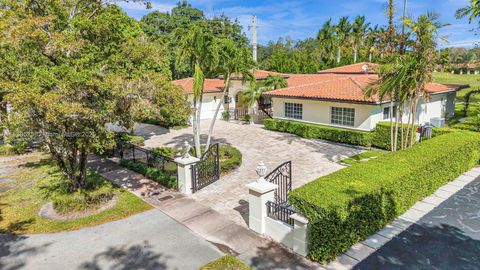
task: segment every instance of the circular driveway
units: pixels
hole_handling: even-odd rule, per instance
[[[257,165],[261,160],[266,164],[268,173],[286,161],[292,161],[292,184],[295,188],[342,168],[337,162],[342,159],[355,155],[363,151],[362,148],[328,142],[323,140],[304,139],[299,136],[267,130],[261,125],[247,125],[217,120],[213,134],[213,142],[230,144],[239,149],[243,156],[243,163],[238,169],[192,195],[196,199],[218,211],[229,216],[237,223],[246,226],[248,221],[248,204],[247,200],[248,190],[245,185],[258,179],[255,170]],[[168,130],[157,126],[145,124],[136,124],[136,134],[146,138],[145,145],[150,148],[162,146],[180,147],[186,139],[193,145],[192,127],[178,130]],[[206,142],[210,120],[203,120],[201,124],[202,144]]]

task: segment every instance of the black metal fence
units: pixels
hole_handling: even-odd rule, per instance
[[[293,210],[289,204],[281,203],[277,203],[269,201],[268,201],[266,205],[267,207],[267,216],[276,220],[282,221],[283,222],[289,225],[293,226],[294,222],[292,218],[289,217],[297,211]]]
[[[291,161],[287,161],[276,168],[264,178],[267,181],[275,184],[278,186],[275,192],[275,203],[284,203],[288,202],[288,192],[290,192],[292,188],[292,176],[291,178],[292,168]]]
[[[113,157],[117,157],[123,160],[131,160],[159,170],[164,173],[166,173],[176,177],[178,180],[177,171],[177,164],[173,158],[161,155],[156,153],[149,149],[143,148],[133,144],[123,142],[119,143],[118,142],[116,147],[108,151],[109,156]]]
[[[219,143],[211,145],[208,150],[204,153],[199,162],[192,166],[192,191],[195,192],[207,186],[216,181],[220,178],[220,162]]]

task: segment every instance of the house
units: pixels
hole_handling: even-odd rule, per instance
[[[477,75],[480,74],[480,67],[475,63],[470,63],[466,64],[452,64],[452,69],[451,73],[454,74],[473,74]]]
[[[201,113],[201,119],[213,119],[215,111],[220,102],[224,103],[220,108],[218,116],[219,118],[222,116],[222,112],[229,110],[234,118],[240,118],[248,113],[248,107],[244,103],[241,97],[244,90],[248,89],[249,85],[248,82],[243,82],[241,74],[233,74],[231,77],[229,89],[227,94],[223,97],[224,81],[222,78],[209,79],[205,79]],[[188,100],[193,103],[193,78],[190,77],[173,81],[173,83],[183,89],[184,93],[188,95]],[[256,80],[264,80],[268,78],[268,76],[287,76],[283,74],[261,70],[256,70],[253,74]]]
[[[273,118],[325,125],[329,126],[368,131],[373,130],[378,122],[390,120],[390,100],[381,100],[377,97],[365,97],[364,92],[369,84],[378,80],[379,76],[374,71],[375,65],[370,63],[360,63],[351,65],[324,70],[316,74],[309,75],[301,74],[288,74],[288,87],[265,92],[263,96],[272,100],[273,112]],[[456,92],[461,86],[455,85],[445,85],[430,83],[425,87],[430,97],[428,101],[421,98],[417,107],[417,112],[415,122],[421,124],[431,123],[437,126],[441,126],[445,119],[454,116]],[[404,123],[408,122],[405,116]]]

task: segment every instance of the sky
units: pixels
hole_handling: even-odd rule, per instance
[[[352,18],[358,15],[364,15],[371,24],[387,25],[386,6],[387,0],[263,0],[245,0],[241,1],[227,0],[189,0],[193,7],[203,10],[208,18],[223,14],[233,19],[238,19],[243,27],[247,37],[251,38],[251,34],[252,16],[257,15],[258,35],[259,44],[266,44],[271,40],[276,41],[280,37],[290,36],[294,40],[303,39],[310,37],[315,37],[324,22],[330,18],[335,22],[342,16],[348,16]],[[469,25],[467,19],[457,20],[454,15],[456,9],[469,5],[469,0],[407,0],[407,16],[416,17],[427,12],[435,12],[439,14],[441,23],[450,24],[440,29],[439,34],[447,39],[449,43],[439,40],[439,47],[471,47],[480,42],[480,37],[477,32],[472,30],[479,24],[475,22]],[[153,6],[152,10],[146,10],[145,6],[130,2],[120,2],[119,5],[131,16],[138,19],[153,10],[170,11],[179,0],[150,0]],[[395,14],[399,22],[403,12],[403,0],[394,0],[397,9]]]

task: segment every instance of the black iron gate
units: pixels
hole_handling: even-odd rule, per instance
[[[275,191],[275,203],[283,203],[288,202],[287,194],[292,188],[292,179],[291,174],[292,170],[291,161],[287,161],[279,166],[266,176],[265,179],[267,181],[278,185],[278,187]]]
[[[203,188],[216,181],[220,178],[219,143],[210,146],[208,150],[202,155],[201,160],[192,166],[192,191],[195,192]]]
[[[276,184],[278,186],[274,194],[274,202],[268,201],[266,206],[267,208],[267,215],[271,218],[281,221],[292,226],[294,221],[289,217],[296,212],[292,207],[288,200],[288,193],[292,188],[292,168],[291,161],[283,163],[265,177],[266,181]]]

